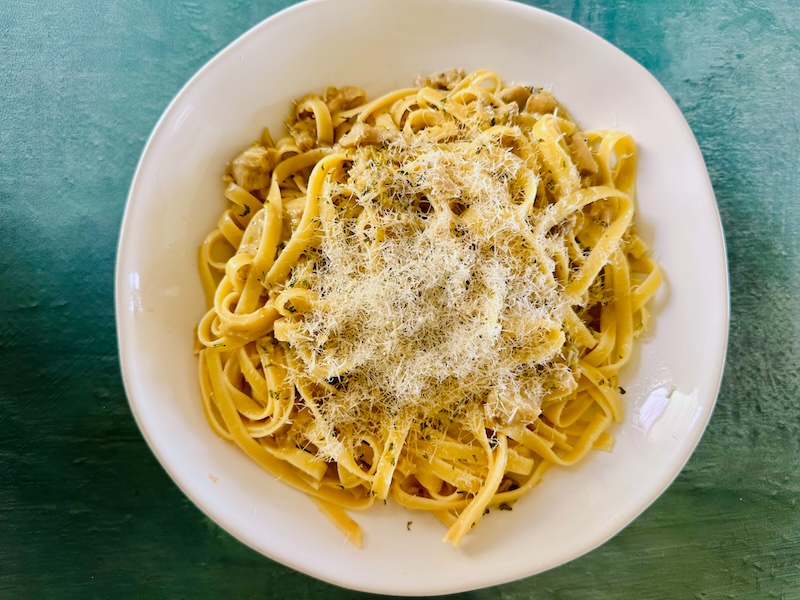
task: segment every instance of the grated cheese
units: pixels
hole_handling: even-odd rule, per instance
[[[320,411],[331,429],[346,427],[357,434],[379,429],[409,411],[422,420],[438,414],[482,410],[491,422],[532,421],[539,415],[542,399],[550,389],[575,386],[571,368],[561,357],[563,341],[541,353],[553,331],[562,331],[563,310],[569,303],[559,285],[536,264],[534,249],[522,233],[531,227],[515,218],[513,211],[523,195],[518,176],[525,164],[502,137],[477,139],[486,124],[477,116],[470,122],[448,130],[449,139],[441,141],[436,127],[412,134],[384,130],[382,144],[357,146],[346,150],[353,164],[339,177],[329,179],[321,202],[336,206],[322,222],[323,234],[316,253],[306,253],[309,267],[301,275],[319,299],[305,315],[290,343],[307,362],[295,378],[312,375],[335,383],[320,403]],[[551,256],[559,239],[544,236],[535,242]],[[337,448],[319,448],[322,455],[338,452]]]

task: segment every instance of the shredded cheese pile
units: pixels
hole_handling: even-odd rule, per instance
[[[411,410],[422,419],[444,410],[452,413],[482,410],[492,422],[533,421],[539,415],[542,396],[555,387],[572,389],[575,379],[562,353],[563,334],[555,345],[552,333],[562,331],[563,310],[569,304],[562,287],[536,261],[549,255],[558,237],[535,239],[538,255],[523,233],[532,227],[514,214],[525,193],[519,177],[526,163],[513,150],[512,135],[523,135],[508,112],[503,117],[511,129],[508,136],[481,138],[481,132],[498,118],[483,112],[459,128],[452,128],[443,141],[441,128],[427,128],[410,136],[394,130],[388,143],[357,147],[348,153],[353,163],[342,177],[327,184],[321,202],[335,204],[335,217],[325,222],[318,251],[290,284],[303,280],[320,298],[306,313],[290,343],[306,360],[304,376],[321,377],[335,383],[319,406],[331,429],[345,426],[356,434],[382,430],[386,423]],[[339,450],[336,443],[332,448],[319,447],[328,456]]]

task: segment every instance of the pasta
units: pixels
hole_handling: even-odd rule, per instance
[[[209,308],[196,329],[202,403],[211,428],[277,477],[308,494],[354,544],[361,545],[363,532],[347,513],[391,497],[409,509],[430,511],[448,527],[443,540],[458,545],[489,509],[506,509],[535,486],[549,467],[577,464],[593,449],[611,450],[613,440],[609,427],[623,415],[618,375],[650,317],[645,304],[660,285],[661,273],[633,226],[636,150],[630,135],[614,131],[581,131],[550,92],[503,83],[495,72],[450,70],[369,101],[358,87],[334,88],[296,100],[287,123],[287,134],[274,142],[269,131],[232,161],[224,175],[228,207],[199,249],[199,269]]]

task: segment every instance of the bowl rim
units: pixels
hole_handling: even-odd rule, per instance
[[[140,155],[126,199],[116,251],[114,288],[117,347],[123,384],[130,409],[141,433],[158,462],[185,496],[207,517],[237,540],[259,553],[298,571],[335,585],[366,592],[394,595],[425,595],[429,593],[413,589],[391,589],[359,584],[346,578],[334,578],[311,565],[298,563],[259,546],[258,541],[234,525],[228,518],[213,511],[202,497],[193,492],[183,473],[165,458],[159,443],[145,427],[136,398],[139,392],[129,351],[125,344],[127,333],[136,326],[126,315],[125,305],[129,299],[125,292],[125,282],[129,271],[125,269],[126,253],[130,236],[131,207],[144,178],[143,167],[163,128],[164,123],[170,120],[183,101],[200,81],[241,44],[301,12],[314,10],[315,5],[331,3],[336,0],[304,0],[276,12],[251,27],[222,48],[186,81],[168,104],[151,131]],[[657,500],[675,480],[695,451],[709,423],[719,396],[726,363],[730,323],[730,278],[725,234],[719,208],[701,150],[694,134],[676,103],[654,76],[637,61],[605,39],[576,23],[549,11],[512,0],[462,0],[464,5],[513,5],[516,9],[534,14],[540,19],[549,19],[581,36],[591,36],[594,42],[607,46],[658,87],[668,100],[676,122],[680,122],[694,143],[691,152],[704,169],[703,194],[714,201],[718,239],[724,268],[723,276],[725,300],[721,338],[717,341],[716,374],[710,377],[709,398],[698,418],[704,422],[695,439],[673,463],[673,468],[660,474],[659,485],[640,498],[635,509],[626,515],[622,522],[610,523],[594,538],[581,544],[569,558],[537,570],[527,566],[518,567],[514,573],[505,572],[499,577],[486,577],[482,586],[498,585],[544,572],[573,561],[598,548],[626,528]],[[436,594],[455,593],[479,588],[473,585],[462,587],[452,585],[431,591]],[[367,4],[393,0],[357,0]]]

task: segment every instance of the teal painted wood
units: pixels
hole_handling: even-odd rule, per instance
[[[291,2],[273,0],[182,2],[44,0],[0,3],[0,460],[0,598],[123,597],[218,597],[367,598],[316,581],[268,560],[239,544],[207,519],[177,490],[146,447],[128,409],[118,370],[113,311],[113,272],[117,235],[128,187],[140,152],[156,120],[183,83],[218,50],[253,25]],[[537,4],[588,27],[637,59],[659,79],[684,111],[705,156],[724,222],[730,263],[732,322],[728,365],[715,415],[693,458],[669,490],[630,527],[590,555],[537,577],[456,597],[460,599],[751,598],[800,598],[800,192],[800,9],[794,0],[713,0],[548,0]]]

